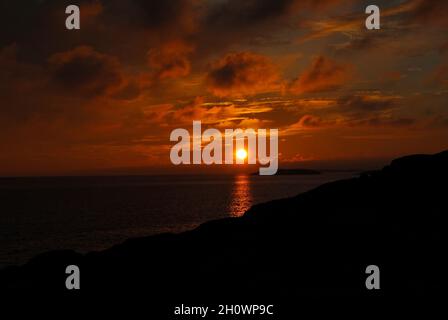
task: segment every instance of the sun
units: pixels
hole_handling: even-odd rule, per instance
[[[243,160],[247,158],[247,151],[243,149],[239,149],[238,151],[237,149],[236,156],[237,158]]]

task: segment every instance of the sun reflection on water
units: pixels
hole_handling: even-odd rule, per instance
[[[232,197],[229,207],[229,212],[232,217],[240,217],[249,209],[252,204],[252,196],[250,188],[250,176],[246,174],[242,174],[240,175],[236,175],[234,179],[232,193],[231,197]]]

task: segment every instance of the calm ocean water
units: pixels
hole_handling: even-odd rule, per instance
[[[193,228],[206,221],[229,216],[240,216],[253,204],[296,195],[326,182],[349,177],[353,175],[349,173],[326,173],[321,175],[269,176],[230,175],[202,176],[153,176],[87,177],[19,178],[0,178],[0,267],[12,264],[22,264],[35,255],[45,251],[57,249],[72,249],[82,252],[104,249],[131,237],[145,236],[163,232],[178,232]]]

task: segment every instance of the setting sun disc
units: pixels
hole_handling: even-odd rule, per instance
[[[243,149],[239,149],[238,151],[237,149],[236,156],[239,159],[246,159],[247,157],[247,151]]]

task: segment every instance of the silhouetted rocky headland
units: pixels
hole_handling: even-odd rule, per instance
[[[237,299],[259,298],[280,301],[300,296],[367,295],[431,295],[442,290],[441,280],[446,273],[446,231],[448,164],[448,151],[434,155],[414,155],[397,159],[381,170],[364,174],[359,177],[326,184],[296,197],[255,205],[242,218],[231,218],[208,222],[192,231],[176,234],[165,234],[129,240],[106,250],[83,255],[70,251],[57,251],[39,255],[23,266],[8,268],[0,272],[0,291],[29,290],[65,292],[65,267],[70,264],[79,265],[81,272],[81,292],[113,292],[124,295],[142,291],[160,301],[173,301],[177,299],[218,299],[223,297]],[[378,265],[381,271],[381,289],[375,293],[365,288],[366,265]]]

